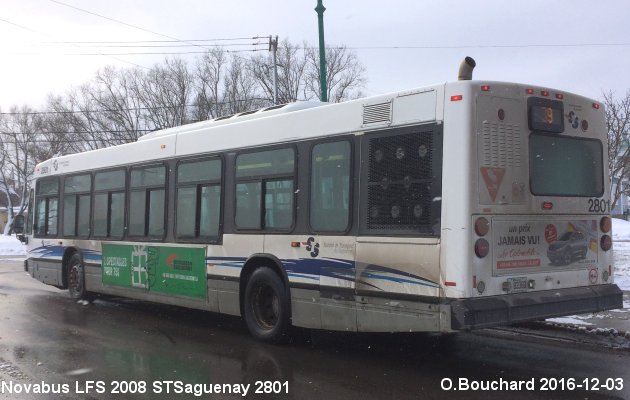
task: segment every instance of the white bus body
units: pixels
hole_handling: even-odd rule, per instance
[[[291,325],[319,329],[390,332],[399,331],[447,332],[621,307],[622,292],[613,284],[612,251],[607,249],[610,240],[606,130],[603,109],[598,102],[562,91],[510,83],[461,81],[337,104],[302,104],[154,132],[134,143],[54,158],[36,166],[36,184],[58,183],[58,191],[35,188],[33,216],[36,231],[28,234],[28,259],[25,267],[36,280],[63,288],[70,286],[75,297],[90,291],[244,316],[255,336],[277,341],[276,324]],[[210,242],[177,240],[175,231],[185,207],[178,208],[180,162],[208,155],[220,164],[219,179],[196,190],[217,190],[220,212],[217,235]],[[165,166],[166,178],[158,189],[137,190],[146,205],[164,192],[164,233],[155,240],[131,237],[130,220],[136,218],[130,176],[134,167],[147,165]],[[333,178],[322,178],[323,196],[348,208],[324,214],[313,211],[314,187],[312,165],[324,158],[314,155],[332,142],[348,149],[349,176],[333,184]],[[245,155],[279,149],[293,155],[294,171],[246,180],[247,168],[267,168],[260,163],[246,164]],[[97,203],[107,198],[108,230],[113,228],[114,197],[124,199],[124,233],[114,239],[95,235],[105,228],[96,223]],[[123,167],[122,190],[106,192],[97,200],[94,174]],[[83,173],[91,182],[84,199],[65,195],[64,181]],[[277,275],[278,281],[256,285],[247,282],[263,267]],[[79,224],[80,214],[90,217],[82,232],[64,236],[64,223]],[[410,166],[421,166],[422,174],[402,173],[396,163],[411,156]],[[341,193],[329,193],[328,184],[350,189]],[[257,196],[252,210],[245,204],[249,195]],[[79,201],[88,202],[86,214],[81,214]],[[334,232],[327,232],[337,218],[340,222]],[[586,154],[588,161],[572,159]],[[64,208],[77,214],[64,216]],[[121,274],[133,276],[118,282]],[[249,214],[234,216],[247,208]]]

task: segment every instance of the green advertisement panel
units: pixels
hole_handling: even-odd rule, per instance
[[[102,276],[103,284],[143,289],[149,291],[198,298],[206,298],[206,275],[205,248],[201,247],[196,248],[142,245],[127,245],[107,243],[102,243]]]

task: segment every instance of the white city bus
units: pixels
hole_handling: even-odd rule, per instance
[[[622,307],[622,292],[614,285],[606,135],[602,104],[567,92],[529,85],[471,80],[473,60],[464,61],[459,81],[337,104],[293,103],[150,133],[134,143],[50,159],[37,166],[24,238],[28,243],[27,271],[37,280],[68,290],[76,300],[100,293],[243,316],[252,334],[261,340],[278,341],[285,337],[291,326],[335,330],[382,332],[449,332]]]

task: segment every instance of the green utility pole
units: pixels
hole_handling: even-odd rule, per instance
[[[324,35],[323,14],[326,9],[325,8],[322,3],[322,0],[318,0],[317,6],[315,9],[318,15],[319,33],[319,42],[320,64],[320,77],[321,97],[321,101],[326,102],[328,101],[327,90],[327,78],[325,48]]]

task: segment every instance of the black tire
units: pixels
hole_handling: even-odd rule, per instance
[[[271,269],[267,267],[259,267],[253,272],[248,281],[245,289],[243,313],[245,321],[250,332],[254,337],[265,342],[278,343],[286,342],[289,338],[290,320],[290,303],[285,285],[279,276]]]
[[[68,290],[71,298],[78,300],[88,300],[88,293],[85,286],[85,275],[84,266],[80,254],[75,252],[73,253],[68,262],[67,268]]]

